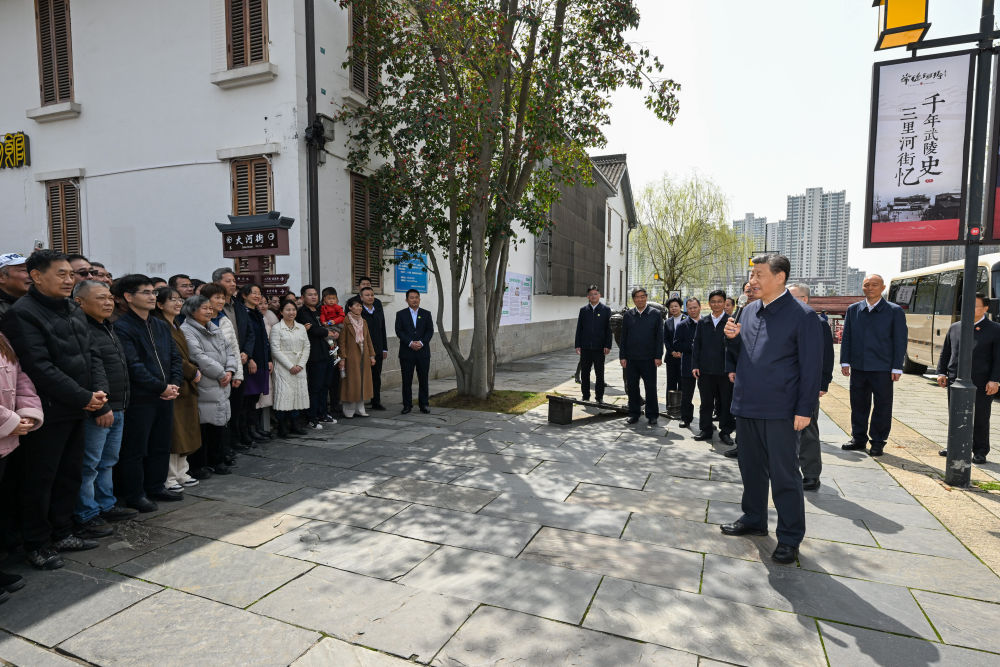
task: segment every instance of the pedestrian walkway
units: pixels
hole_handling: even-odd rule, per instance
[[[188,498],[123,526],[96,551],[80,553],[62,570],[39,574],[11,560],[3,569],[24,574],[28,585],[0,607],[0,658],[16,664],[187,665],[355,665],[381,667],[418,663],[441,665],[708,665],[720,662],[751,665],[994,665],[1000,661],[1000,579],[873,458],[838,449],[847,436],[825,413],[821,418],[825,462],[820,492],[806,494],[807,533],[797,566],[776,566],[769,561],[775,538],[724,538],[716,525],[738,518],[741,487],[737,464],[675,425],[625,427],[622,418],[580,412],[571,426],[548,425],[545,405],[523,416],[440,409],[401,417],[398,404],[376,417],[349,420],[303,437],[265,444],[241,459],[235,475],[210,479],[185,492]],[[497,388],[579,392],[571,378],[577,357],[570,350],[516,362],[498,373]],[[609,364],[609,397],[621,397],[621,374]]]

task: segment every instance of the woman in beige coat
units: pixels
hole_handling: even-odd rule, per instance
[[[343,413],[346,418],[352,418],[356,412],[359,416],[367,417],[364,406],[365,401],[373,396],[372,379],[372,367],[377,363],[367,324],[361,316],[362,304],[359,297],[354,296],[347,303],[347,314],[340,340],[340,351],[341,359],[339,367],[344,373],[340,383]]]

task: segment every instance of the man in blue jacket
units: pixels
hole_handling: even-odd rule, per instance
[[[805,531],[803,488],[798,463],[799,433],[810,423],[819,399],[822,336],[818,319],[812,309],[794,298],[784,286],[791,269],[788,258],[775,254],[755,256],[751,282],[760,287],[760,299],[746,306],[739,323],[728,322],[725,330],[731,344],[739,345],[734,371],[735,377],[732,411],[735,415],[739,442],[738,459],[744,487],[741,518],[732,523],[721,525],[725,535],[767,535],[768,484],[778,513],[777,537],[778,543],[771,560],[783,564],[795,562]]]
[[[680,375],[679,384],[682,395],[680,428],[689,428],[694,414],[693,397],[697,382],[692,373],[692,356],[694,335],[700,318],[701,308],[700,301],[694,297],[689,297],[686,304],[687,318],[675,327],[674,334],[670,347],[670,354],[680,361]]]
[[[430,312],[420,307],[420,292],[411,288],[405,293],[408,307],[397,312],[395,322],[395,331],[399,344],[399,360],[402,378],[402,414],[410,413],[412,409],[412,382],[414,369],[418,377],[418,404],[421,413],[429,413],[429,388],[430,344],[434,331],[433,324]]]
[[[851,440],[841,447],[845,450],[865,450],[867,443],[871,441],[870,456],[881,456],[890,432],[892,415],[893,383],[900,379],[905,356],[908,332],[904,312],[898,305],[887,301],[881,297],[885,285],[881,276],[873,274],[865,278],[862,289],[866,299],[848,307],[844,320],[840,358],[843,375],[850,377],[850,396],[852,429]]]
[[[610,322],[612,313],[608,306],[600,302],[601,294],[597,285],[590,285],[587,292],[588,304],[582,307],[579,313],[574,345],[576,352],[581,358],[581,387],[583,401],[590,401],[590,368],[594,368],[596,378],[595,393],[597,402],[603,402],[605,387],[604,371],[606,355],[610,352],[612,336]]]
[[[645,391],[645,413],[651,427],[657,425],[659,410],[657,394],[657,368],[662,364],[663,348],[663,329],[661,312],[647,305],[647,292],[643,287],[637,287],[632,290],[632,299],[635,306],[626,312],[623,318],[619,349],[620,363],[624,371],[628,399],[629,414],[627,425],[638,422],[642,409],[642,395],[640,394],[639,383],[641,378]]]
[[[173,400],[177,398],[183,377],[181,356],[165,321],[150,316],[156,305],[156,294],[148,277],[136,273],[119,278],[115,293],[127,303],[127,309],[113,324],[129,364],[130,402],[126,409],[119,461],[114,470],[115,495],[127,506],[142,512],[152,512],[158,508],[154,500],[177,501],[184,499],[182,493],[167,490],[164,486],[168,471],[173,422]]]
[[[683,312],[683,305],[680,298],[674,297],[667,302],[668,316],[664,323],[664,344],[666,352],[664,359],[664,364],[667,370],[667,380],[666,391],[668,392],[681,389],[681,361],[682,353],[675,354],[672,345],[677,328],[687,317]]]

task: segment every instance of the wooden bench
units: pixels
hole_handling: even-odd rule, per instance
[[[595,408],[604,411],[609,411],[628,416],[628,406],[624,404],[613,404],[594,401],[585,401],[564,396],[548,394],[548,422],[553,424],[566,425],[571,423],[573,419],[573,408],[577,405]],[[661,412],[660,416],[668,420],[678,418],[680,415],[672,415],[668,412]]]

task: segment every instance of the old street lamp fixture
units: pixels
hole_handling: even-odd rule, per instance
[[[921,41],[926,34],[930,26],[927,20],[929,0],[874,0],[873,7],[879,7],[880,21],[880,31],[875,51],[904,46]]]

